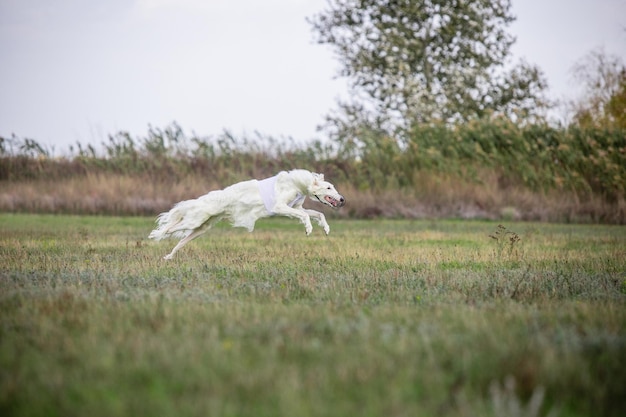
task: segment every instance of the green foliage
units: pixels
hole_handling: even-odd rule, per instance
[[[596,126],[626,129],[626,67],[619,57],[608,55],[602,50],[594,50],[577,62],[572,69],[575,81],[584,88],[582,97],[570,102],[570,110],[573,114],[572,119],[572,124],[583,127]]]
[[[399,186],[419,187],[417,172],[426,171],[478,179],[478,173],[488,169],[498,174],[500,184],[504,189],[511,184],[519,184],[534,190],[572,190],[582,194],[598,193],[610,201],[616,201],[626,194],[626,132],[620,129],[571,127],[567,129],[559,129],[544,125],[533,125],[521,126],[503,118],[478,120],[451,128],[441,123],[417,125],[411,130],[406,148],[401,147],[392,139],[384,135],[369,139],[361,145],[360,161],[357,167],[370,187],[378,189]]]
[[[327,9],[310,20],[320,43],[332,45],[343,67],[341,75],[348,77],[357,96],[372,104],[372,114],[394,121],[402,128],[409,128],[415,124],[434,121],[455,122],[481,118],[491,113],[527,120],[540,117],[547,104],[542,96],[547,84],[538,68],[522,62],[506,72],[504,68],[514,38],[504,30],[513,20],[510,0],[450,1],[430,1],[336,0],[330,1]]]

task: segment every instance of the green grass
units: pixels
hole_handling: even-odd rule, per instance
[[[0,414],[16,416],[315,416],[433,416],[504,415],[619,416],[626,407],[626,227],[526,223],[498,223],[477,221],[355,221],[331,219],[331,236],[325,237],[319,227],[307,238],[298,222],[278,219],[260,221],[254,234],[223,225],[181,250],[172,262],[160,260],[176,242],[148,242],[145,238],[153,226],[153,219],[2,214],[0,224]]]

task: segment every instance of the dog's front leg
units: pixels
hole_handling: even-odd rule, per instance
[[[291,208],[287,205],[279,205],[277,204],[274,208],[274,212],[276,215],[280,215],[292,218],[296,218],[300,220],[304,225],[306,234],[310,235],[312,231],[312,226],[309,214],[302,209]]]
[[[312,218],[316,219],[316,220],[320,227],[322,227],[326,235],[328,235],[330,231],[330,227],[325,218],[324,214],[315,210],[308,209],[304,209],[305,212]]]

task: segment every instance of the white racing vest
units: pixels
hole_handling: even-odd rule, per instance
[[[274,214],[273,209],[276,202],[276,197],[275,186],[277,179],[277,175],[263,180],[257,180],[258,185],[260,194],[267,211],[272,215]],[[303,202],[306,197],[303,193],[298,192],[295,199],[288,204],[289,207],[292,207],[298,203]]]

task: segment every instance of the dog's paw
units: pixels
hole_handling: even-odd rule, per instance
[[[311,234],[313,229],[311,224],[310,222],[306,224],[305,225],[305,232],[307,236]]]
[[[165,256],[164,255],[163,260],[170,260],[174,257],[173,256],[172,254],[169,254]]]
[[[324,224],[326,225],[323,225],[323,229],[326,235],[328,235],[330,231],[330,226],[328,224]]]

